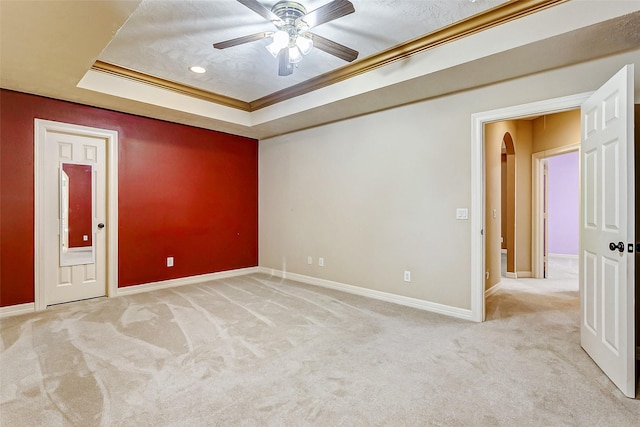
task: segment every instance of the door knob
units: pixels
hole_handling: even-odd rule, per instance
[[[99,229],[101,229],[105,227],[104,223],[99,223],[98,226]]]
[[[625,248],[625,246],[623,242],[620,242],[617,244],[613,242],[612,241],[609,245],[609,249],[612,251],[618,250],[620,252],[624,252]]]

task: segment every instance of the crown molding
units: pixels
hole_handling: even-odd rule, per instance
[[[161,88],[225,106],[245,111],[251,111],[251,107],[249,103],[241,100],[197,88],[150,75],[120,66],[102,61],[98,60],[92,65],[91,70],[108,74]]]
[[[427,50],[474,34],[482,31],[526,16],[570,0],[512,0],[496,7],[417,38],[332,71],[252,101],[248,102],[178,83],[98,60],[90,68],[95,71],[106,73],[208,101],[225,106],[249,112],[255,111],[337,83],[368,72]]]
[[[391,48],[346,66],[250,102],[252,111],[267,107],[292,98],[317,90],[365,73],[424,51],[456,40],[539,11],[546,8],[568,1],[569,0],[513,0],[488,10],[410,41]]]

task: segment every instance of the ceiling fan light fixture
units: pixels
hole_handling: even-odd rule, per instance
[[[265,47],[274,58],[278,58],[277,57],[281,49],[276,46],[276,43],[271,43]]]
[[[283,30],[279,30],[274,33],[272,37],[274,46],[276,48],[278,48],[278,51],[283,48],[288,46],[289,44],[289,34],[288,32]]]
[[[281,50],[289,46],[289,35],[287,31],[280,30],[273,33],[271,37],[273,41],[265,47],[271,54],[276,59]]]
[[[298,35],[296,39],[295,43],[297,47],[300,51],[302,55],[306,55],[309,54],[313,47],[313,43],[312,39],[306,36],[302,35]]]
[[[303,57],[300,51],[297,46],[293,45],[295,46],[290,47],[289,50],[289,62],[293,64],[297,63],[301,61],[302,61]]]

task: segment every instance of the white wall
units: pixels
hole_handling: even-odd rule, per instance
[[[471,114],[494,109],[594,90],[626,63],[636,62],[636,97],[640,86],[640,49],[628,53],[417,103],[260,141],[260,201],[260,266],[334,281],[465,309],[471,307],[471,231],[469,221],[455,220],[455,208],[471,206]],[[403,270],[411,270],[412,283],[403,283]],[[325,267],[318,267],[317,257],[325,257]],[[307,266],[307,256],[312,256],[315,264]]]

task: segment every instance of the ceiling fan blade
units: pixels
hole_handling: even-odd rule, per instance
[[[255,41],[262,39],[268,36],[271,33],[264,32],[260,32],[262,33],[258,33],[237,38],[213,44],[213,47],[217,49],[223,49]]]
[[[313,46],[318,49],[344,60],[348,62],[351,62],[357,58],[359,54],[359,52],[331,40],[325,38],[313,33],[306,33],[311,35],[313,42]]]
[[[282,24],[282,20],[270,10],[265,7],[260,3],[256,0],[237,0],[237,1],[261,16],[267,20],[276,24]]]
[[[289,61],[289,48],[284,48],[279,51],[278,57],[278,64],[279,62],[278,75],[283,76],[292,75],[294,66]]]
[[[296,20],[296,26],[300,27],[303,23],[307,25],[307,28],[311,28],[355,12],[355,8],[351,2],[347,0],[335,0],[324,5],[319,8],[312,11],[301,17]]]

